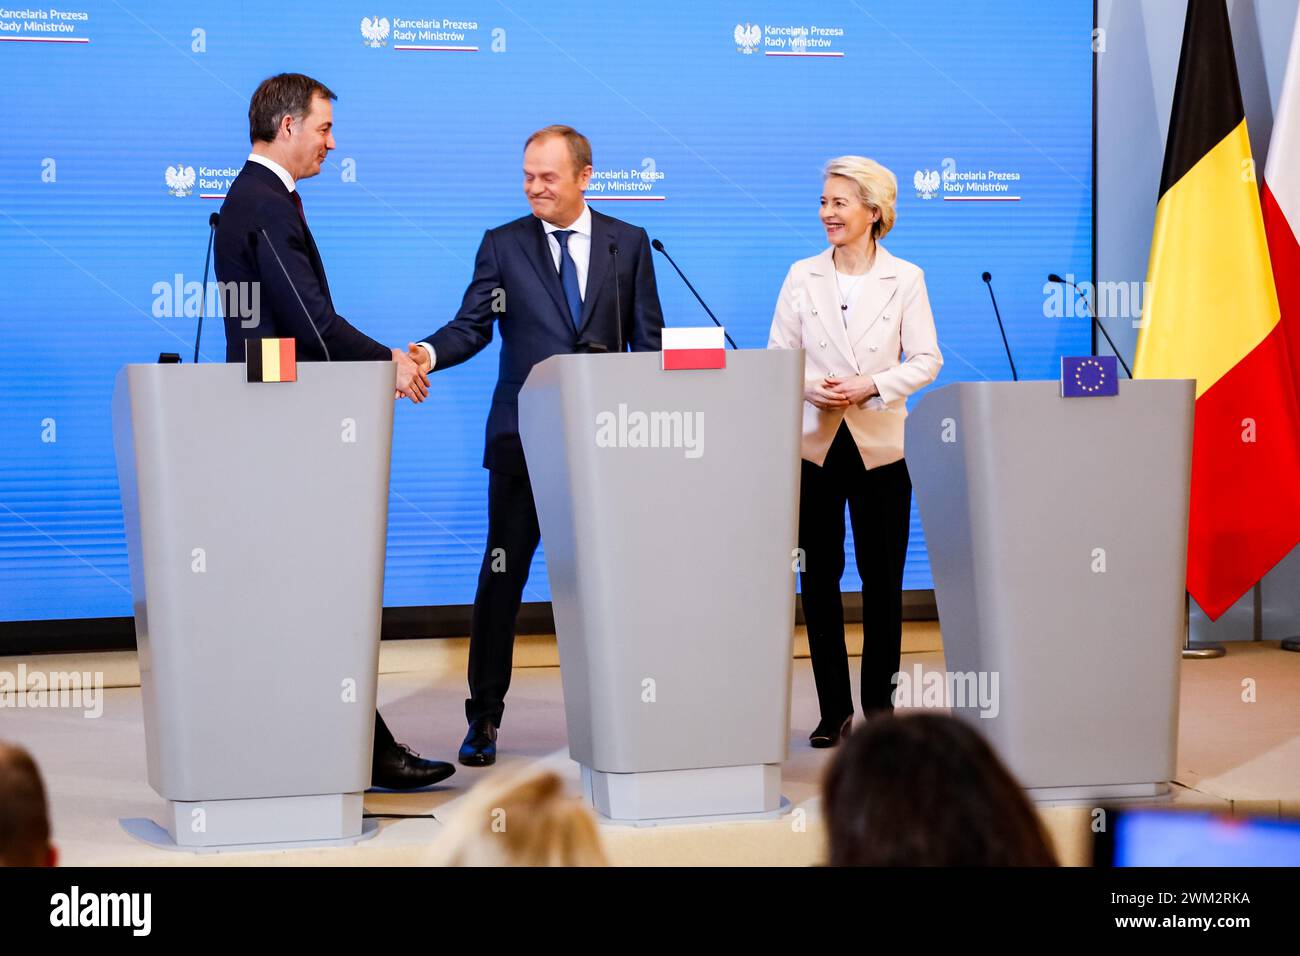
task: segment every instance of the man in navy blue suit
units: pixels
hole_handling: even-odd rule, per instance
[[[246,339],[295,338],[298,361],[397,361],[399,391],[418,402],[427,394],[427,378],[404,351],[388,348],[361,332],[335,311],[320,254],[308,225],[297,181],[317,175],[329,151],[334,149],[332,104],[335,94],[318,81],[300,74],[281,74],[262,81],[252,98],[249,110],[251,153],[223,202],[216,239],[215,266],[219,283],[242,282],[259,288],[257,316],[226,315],[227,362],[244,362]]]
[[[241,300],[258,302],[257,315],[226,315],[227,362],[245,361],[245,341],[266,338],[294,338],[299,361],[396,361],[398,393],[419,402],[427,395],[427,376],[407,352],[386,347],[355,328],[334,310],[320,254],[310,231],[296,182],[318,174],[329,150],[334,149],[332,106],[335,94],[319,82],[301,74],[279,74],[260,83],[249,106],[251,153],[223,202],[215,243],[215,268],[219,283],[241,282],[260,291]],[[388,789],[412,789],[431,785],[451,775],[455,769],[451,763],[426,760],[395,740],[381,716],[376,712],[371,784]]]
[[[488,536],[474,604],[468,674],[470,696],[465,705],[469,728],[458,758],[463,765],[484,766],[494,762],[505,697],[510,682],[516,618],[540,531],[517,422],[518,393],[532,367],[552,355],[578,352],[659,351],[663,322],[646,230],[590,210],[583,196],[593,170],[589,140],[569,126],[549,126],[530,136],[524,147],[524,190],[533,213],[486,232],[476,255],[475,272],[455,319],[409,349],[425,370],[442,370],[466,361],[491,342],[494,322],[502,335],[498,379],[487,420],[484,465],[489,471]]]

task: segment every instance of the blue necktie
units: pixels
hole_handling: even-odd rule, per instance
[[[560,249],[560,279],[569,310],[571,321],[576,332],[582,313],[582,299],[579,287],[576,265],[569,251],[567,242],[574,230],[556,230],[552,234],[557,239]]]

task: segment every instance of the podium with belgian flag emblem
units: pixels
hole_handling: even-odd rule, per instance
[[[117,375],[113,403],[114,437],[127,541],[140,667],[149,783],[168,803],[162,827],[144,821],[123,821],[134,834],[157,844],[190,849],[348,842],[364,837],[361,796],[370,784],[379,635],[381,623],[395,373],[392,362],[309,363],[296,366],[281,344],[271,344],[247,364],[127,365]]]

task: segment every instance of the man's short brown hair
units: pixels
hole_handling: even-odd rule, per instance
[[[592,163],[592,152],[590,144],[587,138],[575,129],[566,125],[550,125],[537,130],[529,136],[525,143],[525,151],[533,142],[553,137],[563,137],[568,146],[575,165],[575,172],[580,172]]]
[[[310,112],[314,97],[318,95],[330,100],[337,100],[337,96],[326,86],[313,78],[297,73],[283,73],[265,79],[254,92],[249,107],[249,134],[251,143],[274,141],[278,133],[281,121],[286,114],[300,120]]]
[[[45,790],[36,763],[25,749],[0,742],[0,866],[44,866],[49,858],[50,827]]]

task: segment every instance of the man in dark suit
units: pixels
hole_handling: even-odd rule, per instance
[[[215,268],[219,283],[248,283],[260,293],[240,300],[258,302],[257,315],[226,315],[227,362],[245,361],[245,340],[267,338],[295,338],[298,361],[396,361],[398,393],[419,402],[427,395],[427,377],[406,352],[385,347],[352,326],[334,310],[321,258],[307,223],[296,181],[318,174],[329,150],[333,149],[331,90],[302,74],[281,74],[263,81],[253,95],[249,110],[251,153],[223,202],[216,238]],[[371,784],[390,789],[411,789],[431,785],[453,774],[451,763],[425,760],[396,741],[377,712]]]
[[[549,126],[533,134],[524,146],[524,189],[533,214],[487,231],[476,255],[475,272],[455,319],[409,349],[426,370],[442,370],[466,361],[490,343],[496,322],[502,337],[498,379],[487,421],[484,465],[489,471],[487,544],[479,577],[472,621],[466,711],[469,729],[458,756],[462,765],[483,766],[493,763],[511,670],[516,616],[541,533],[517,425],[518,393],[533,365],[560,353],[660,350],[663,321],[646,230],[590,210],[583,196],[592,172],[590,143],[568,126]]]

